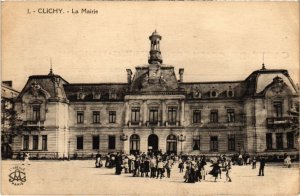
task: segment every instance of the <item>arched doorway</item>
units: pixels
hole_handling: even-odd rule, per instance
[[[135,154],[139,153],[140,149],[140,137],[136,134],[134,134],[130,136],[130,154]]]
[[[159,149],[158,148],[158,136],[154,134],[150,134],[152,135],[149,135],[148,140],[148,151],[150,152],[154,152],[152,153],[157,154]]]
[[[169,154],[173,154],[171,153],[177,154],[177,137],[174,135],[172,134],[167,137],[167,141],[166,152]]]

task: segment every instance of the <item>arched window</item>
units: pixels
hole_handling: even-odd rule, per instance
[[[167,153],[169,154],[173,153],[176,154],[177,150],[177,137],[174,135],[169,135],[167,138]]]
[[[130,141],[130,152],[131,154],[138,153],[140,150],[140,138],[137,134],[133,134],[132,136],[131,134]]]

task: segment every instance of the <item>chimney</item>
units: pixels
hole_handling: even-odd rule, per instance
[[[184,70],[185,69],[181,68],[180,67],[179,72],[180,77],[179,82],[183,82],[183,76]]]
[[[132,73],[131,69],[126,69],[127,73],[127,80],[128,84],[131,84],[132,74]]]
[[[12,87],[12,81],[2,81],[2,85],[3,84],[7,86]]]

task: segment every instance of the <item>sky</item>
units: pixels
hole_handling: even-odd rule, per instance
[[[299,4],[295,2],[255,2],[173,2],[151,1],[149,2],[8,2],[2,2],[2,49],[1,72],[2,80],[12,80],[14,88],[21,90],[30,75],[43,75],[49,73],[51,61],[54,73],[59,75],[70,83],[126,82],[127,78],[126,68],[134,70],[135,66],[147,64],[148,56],[150,47],[149,36],[155,29],[162,36],[161,49],[164,64],[175,66],[176,74],[180,68],[184,68],[184,82],[243,80],[254,71],[261,68],[263,61],[267,69],[287,69],[295,83],[299,83]],[[41,14],[37,13],[40,8],[58,8],[63,9],[64,14]],[[80,10],[85,8],[98,10],[98,14],[71,14],[72,10]],[[36,12],[28,15],[28,9]]]

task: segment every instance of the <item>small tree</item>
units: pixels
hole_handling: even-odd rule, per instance
[[[5,158],[11,158],[11,146],[13,137],[20,135],[21,132],[23,128],[23,123],[21,119],[19,118],[14,106],[14,101],[11,97],[10,99],[1,97],[1,120],[2,124],[1,135],[1,143],[2,141],[1,147],[2,157]]]

